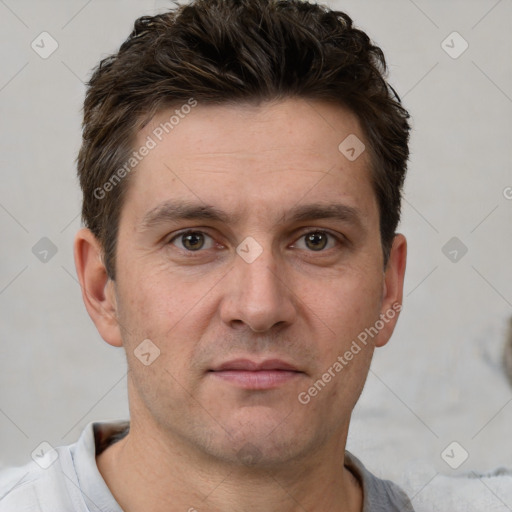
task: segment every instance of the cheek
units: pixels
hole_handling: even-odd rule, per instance
[[[167,368],[173,368],[173,372],[181,374],[185,369],[193,353],[195,345],[206,330],[212,314],[211,297],[208,293],[212,286],[209,280],[184,280],[183,277],[156,266],[133,274],[120,283],[120,295],[122,299],[119,304],[119,320],[124,329],[123,340],[126,350],[133,356],[133,352],[142,341],[148,339],[160,350],[159,362]]]
[[[322,300],[318,304],[319,315],[331,329],[340,338],[346,341],[355,337],[362,331],[374,323],[378,319],[382,297],[382,282],[377,275],[370,278],[368,274],[364,276],[354,273],[339,280],[339,284],[330,286],[322,291]]]
[[[182,278],[173,270],[162,264],[147,264],[143,261],[133,262],[127,272],[119,272],[119,290],[125,305],[125,311],[129,316],[128,320],[137,320],[141,323],[141,327],[145,326],[149,328],[160,326],[169,328],[187,313],[199,299],[201,291],[200,286],[182,282]]]

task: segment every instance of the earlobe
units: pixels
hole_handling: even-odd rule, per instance
[[[407,253],[407,241],[403,234],[396,234],[394,238],[388,261],[384,275],[383,288],[383,294],[381,312],[381,318],[384,325],[375,340],[375,346],[378,347],[385,345],[389,340],[396,325],[400,311],[402,307],[403,293],[403,287],[405,274]]]
[[[85,306],[99,333],[106,342],[114,346],[121,346],[122,342],[119,324],[117,318],[117,308],[113,282],[109,279],[103,261],[101,244],[89,229],[83,228],[75,235],[74,251],[75,264]]]

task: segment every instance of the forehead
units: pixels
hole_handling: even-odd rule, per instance
[[[337,105],[299,99],[288,100],[260,105],[228,105],[214,106],[198,104],[192,108],[182,109],[178,106],[158,113],[137,136],[136,147],[152,146],[137,166],[132,178],[126,199],[134,216],[133,222],[142,222],[149,211],[170,200],[179,198],[209,205],[219,206],[239,216],[256,214],[261,217],[279,214],[285,216],[287,211],[303,201],[309,204],[316,202],[333,203],[339,200],[349,207],[357,207],[366,217],[376,215],[376,204],[370,174],[370,156],[364,149],[364,137],[358,118],[347,109]]]

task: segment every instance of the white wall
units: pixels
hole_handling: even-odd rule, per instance
[[[439,454],[454,439],[469,452],[469,458],[457,471],[512,465],[508,448],[512,411],[512,393],[501,370],[501,350],[506,325],[512,309],[512,200],[507,200],[503,190],[512,186],[511,153],[512,77],[512,2],[505,0],[389,0],[331,1],[329,5],[345,11],[383,48],[390,66],[390,80],[413,116],[412,155],[406,187],[401,230],[410,240],[404,309],[395,335],[388,346],[379,350],[351,428],[348,447],[374,471],[405,484],[405,475],[427,465],[435,472],[454,473]],[[121,349],[110,348],[97,333],[84,308],[73,268],[72,239],[79,226],[80,197],[74,162],[80,143],[80,112],[85,82],[92,67],[125,39],[136,16],[154,13],[168,2],[143,0],[44,0],[6,0],[0,3],[0,119],[0,222],[2,246],[0,257],[0,466],[28,462],[32,450],[44,439],[54,445],[73,443],[84,426],[91,420],[127,417],[125,357]],[[33,40],[43,31],[48,31],[60,47],[45,60],[30,48]],[[458,59],[450,58],[440,44],[455,30],[470,44]],[[46,264],[38,260],[31,249],[44,236],[57,247],[57,252]],[[455,264],[441,250],[452,237],[458,237],[469,251]],[[417,492],[426,482],[407,483],[409,492]],[[457,39],[448,38],[452,53],[462,47]]]

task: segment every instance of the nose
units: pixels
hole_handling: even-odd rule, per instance
[[[235,328],[244,324],[255,332],[266,332],[277,326],[283,326],[292,324],[297,314],[296,299],[292,291],[293,286],[282,266],[274,258],[270,249],[265,249],[259,257],[250,263],[237,255],[234,264],[234,268],[228,275],[228,281],[223,284],[224,293],[220,311],[222,321],[230,327]]]

